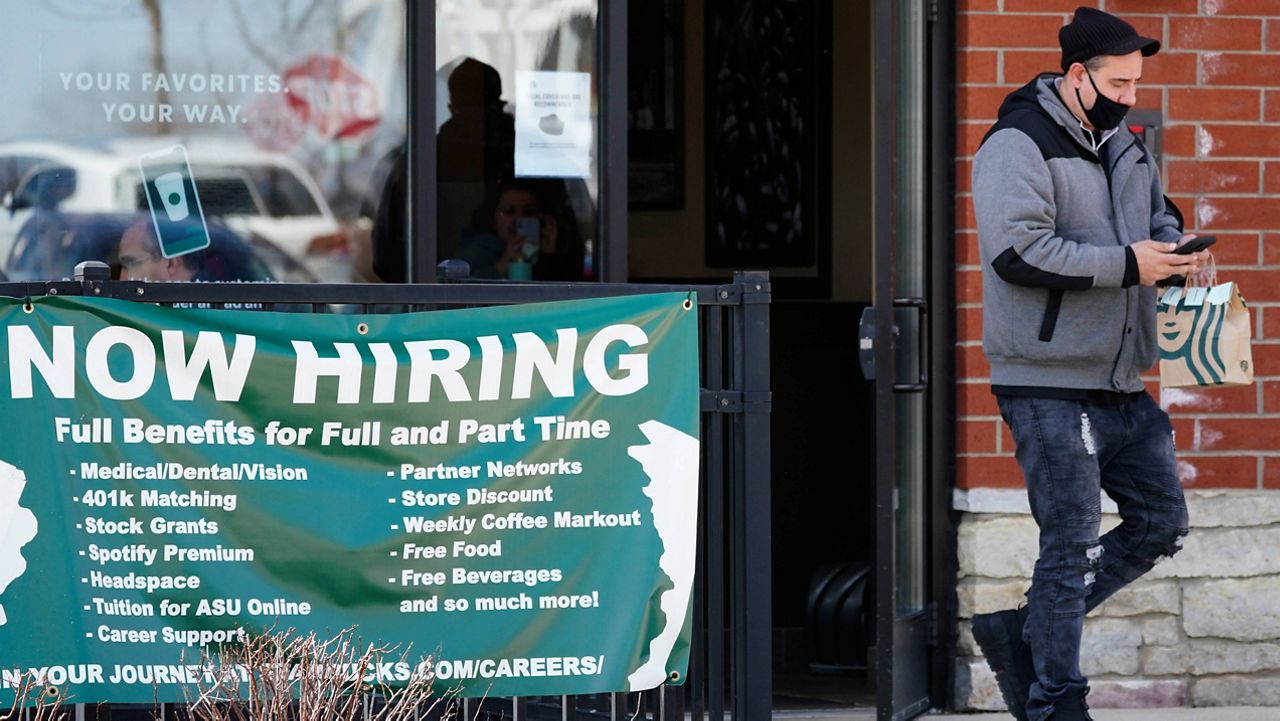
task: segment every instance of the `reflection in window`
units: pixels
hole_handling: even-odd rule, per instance
[[[297,177],[280,169],[263,166],[253,166],[245,169],[262,199],[267,213],[272,217],[303,216],[320,214],[320,210],[315,199]]]
[[[203,212],[207,215],[218,217],[231,215],[236,216],[250,216],[262,213],[255,201],[246,176],[221,172],[206,167],[193,169],[194,175],[199,178],[198,189]],[[145,188],[140,178],[133,178],[136,200],[135,209],[139,211],[149,211]]]
[[[100,238],[119,229],[118,218],[152,211],[141,191],[140,157],[155,151],[181,145],[190,161],[190,180],[213,234],[251,250],[273,279],[339,282],[370,280],[369,233],[391,152],[402,145],[406,129],[405,0],[317,0],[305,3],[253,3],[248,0],[224,0],[214,3],[175,3],[164,0],[83,3],[0,0],[7,21],[0,26],[0,66],[6,67],[6,92],[17,99],[0,118],[0,267],[12,277],[63,277],[81,260],[100,259],[118,267],[118,238]],[[53,254],[30,247],[42,242],[65,242],[72,253]],[[68,242],[68,228],[83,238],[92,226],[94,242]],[[64,168],[57,176],[37,172],[41,168]],[[16,256],[35,252],[30,263]]]
[[[438,255],[466,259],[474,276],[490,278],[576,280],[592,279],[597,221],[598,169],[597,105],[599,74],[596,67],[597,0],[485,0],[437,0],[437,51]]]

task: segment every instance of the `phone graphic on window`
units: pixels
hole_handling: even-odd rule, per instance
[[[172,258],[206,248],[210,243],[209,235],[185,149],[179,144],[168,148],[143,155],[138,160],[145,195],[148,203],[160,251],[165,258]]]

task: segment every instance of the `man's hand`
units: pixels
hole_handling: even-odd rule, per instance
[[[1172,253],[1178,244],[1151,240],[1142,240],[1131,245],[1135,255],[1139,270],[1139,282],[1143,285],[1153,285],[1175,275],[1185,276],[1198,271],[1202,263],[1207,261],[1207,251],[1182,255]]]

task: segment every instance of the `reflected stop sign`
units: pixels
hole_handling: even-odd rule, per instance
[[[285,99],[284,94],[263,94],[252,102],[246,111],[245,130],[254,144],[263,150],[277,152],[287,152],[293,149],[306,133],[306,124]]]
[[[323,138],[351,138],[370,130],[381,121],[381,110],[377,90],[372,83],[340,56],[314,54],[286,68],[283,77],[288,105],[297,116]]]

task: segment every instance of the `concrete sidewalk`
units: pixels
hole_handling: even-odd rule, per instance
[[[1276,721],[1280,716],[1280,708],[1272,707],[1208,707],[1204,708],[1146,709],[1097,709],[1092,708],[1088,711],[1095,721]],[[962,714],[926,715],[918,718],[929,721],[1010,721],[1013,717],[1006,713],[982,713],[978,714]]]
[[[1203,708],[1110,709],[1090,709],[1091,716],[1097,721],[1275,721],[1280,718],[1280,707],[1207,707]],[[774,718],[786,721],[874,721],[876,717],[874,710],[818,711],[806,710],[775,712]],[[1013,717],[1006,713],[939,714],[927,714],[917,717],[922,721],[1010,721]]]

